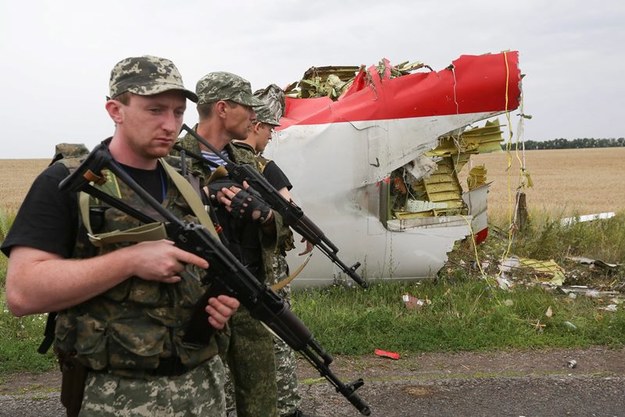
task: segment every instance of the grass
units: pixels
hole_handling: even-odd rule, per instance
[[[597,309],[605,305],[605,301],[584,297],[572,299],[563,294],[557,294],[538,286],[518,288],[511,292],[502,290],[484,280],[438,280],[416,284],[378,284],[365,291],[336,288],[295,292],[294,310],[313,331],[320,342],[331,352],[349,355],[371,354],[376,347],[408,354],[436,351],[466,351],[514,348],[567,347],[584,347],[595,345],[619,347],[625,344],[625,312],[622,308],[612,313]],[[407,309],[402,300],[404,293],[432,301],[419,309]]]
[[[35,372],[49,370],[55,366],[55,360],[53,355],[50,351],[45,355],[38,354],[37,349],[43,338],[43,331],[45,324],[45,315],[37,315],[19,318],[14,317],[8,312],[4,306],[4,300],[2,300],[3,309],[0,313],[0,373],[24,371]]]
[[[541,283],[541,277],[529,272],[517,271],[513,290],[502,290],[497,283],[495,266],[508,245],[505,234],[493,234],[478,250],[479,263],[490,262],[492,270],[474,268],[475,252],[468,241],[460,243],[450,255],[450,260],[434,280],[399,283],[376,283],[366,290],[336,286],[327,288],[298,290],[293,294],[295,312],[307,325],[324,348],[333,354],[355,355],[370,354],[376,348],[408,354],[436,351],[470,351],[514,348],[583,347],[598,345],[613,347],[625,347],[625,310],[621,304],[614,312],[603,310],[607,305],[615,301],[610,298],[572,297]],[[597,222],[580,223],[567,227],[554,220],[541,223],[534,222],[526,233],[515,238],[512,251],[515,255],[567,262],[563,254],[605,256],[606,262],[616,262],[625,258],[625,212],[611,219]],[[0,315],[0,373],[51,369],[55,364],[53,355],[37,355],[36,350],[41,340],[45,322],[43,315],[15,318],[7,312],[3,300]],[[594,272],[588,275],[588,284],[602,286],[607,282],[625,284],[621,269],[612,274]],[[407,309],[403,295],[410,295],[426,302],[420,307]],[[2,257],[2,283],[6,266],[6,258]]]
[[[513,255],[541,260],[553,260],[566,271],[566,285],[584,285],[603,290],[625,290],[625,273],[623,268],[593,268],[571,260],[570,256],[581,256],[621,265],[625,259],[625,213],[620,211],[625,205],[625,194],[614,192],[620,184],[625,148],[604,150],[532,151],[527,153],[528,168],[534,181],[534,188],[526,191],[531,221],[528,229],[509,240],[509,197],[511,188],[510,172],[501,161],[501,154],[476,155],[476,164],[487,163],[489,180],[494,181],[489,196],[490,238],[475,250],[469,241],[457,244],[446,265],[434,280],[415,283],[382,283],[373,285],[367,290],[339,287],[294,291],[294,310],[312,331],[317,339],[330,353],[351,355],[370,354],[375,348],[397,351],[405,355],[428,351],[492,350],[513,348],[584,347],[599,345],[614,347],[625,347],[625,304],[619,304],[615,312],[603,310],[607,305],[616,303],[611,297],[595,298],[583,296],[573,298],[545,284],[550,279],[532,270],[517,269],[511,275],[511,290],[502,290],[498,284],[498,265],[503,258]],[[41,315],[15,319],[6,309],[3,292],[6,272],[6,257],[0,257],[0,373],[51,369],[56,366],[52,353],[40,356],[36,351],[41,341],[45,322]],[[47,161],[34,161],[31,174],[18,175],[25,184],[13,189],[11,197],[4,195],[0,206],[0,241],[4,239],[29,182]],[[605,211],[618,211],[613,219],[562,226],[559,218]],[[401,298],[405,293],[429,302],[419,308],[408,309]],[[15,166],[9,164],[3,174],[7,181],[15,177]]]

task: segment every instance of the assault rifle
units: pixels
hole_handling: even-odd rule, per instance
[[[365,383],[362,379],[346,384],[337,378],[329,367],[333,359],[314,338],[311,332],[301,320],[291,311],[283,299],[267,286],[256,279],[221,242],[202,225],[189,222],[183,222],[166,209],[128,175],[124,170],[112,157],[106,145],[100,144],[93,150],[79,167],[59,184],[59,190],[82,191],[104,202],[145,223],[153,223],[157,220],[93,186],[91,182],[102,183],[102,169],[109,170],[132,189],[138,196],[164,219],[168,237],[180,248],[204,258],[210,265],[203,281],[211,284],[208,291],[198,301],[189,325],[185,332],[185,343],[207,344],[214,331],[208,321],[208,316],[205,310],[208,298],[222,294],[226,294],[237,298],[244,307],[248,309],[252,317],[261,321],[292,348],[299,353],[363,415],[370,416],[370,407],[354,392]]]
[[[337,255],[338,249],[325,235],[321,229],[304,214],[303,210],[292,201],[286,200],[265,178],[262,174],[247,164],[237,164],[225,157],[196,132],[184,123],[181,128],[192,135],[196,140],[216,154],[220,155],[226,163],[225,167],[231,179],[241,184],[245,181],[275,210],[282,216],[285,224],[291,227],[308,241],[314,245],[345,273],[363,288],[367,288],[368,284],[356,271],[360,265],[359,261],[349,267],[340,260]]]

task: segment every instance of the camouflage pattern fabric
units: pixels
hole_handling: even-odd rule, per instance
[[[203,271],[189,264],[181,274],[183,279],[178,283],[164,286],[159,283],[132,277],[91,299],[61,312],[57,316],[55,330],[55,347],[64,352],[76,352],[76,359],[89,368],[96,370],[119,370],[140,375],[146,370],[157,368],[162,357],[177,355],[185,366],[192,368],[215,356],[219,350],[213,337],[209,346],[196,346],[183,343],[184,332],[194,310],[196,303],[208,287],[200,281]],[[146,205],[137,194],[108,171],[106,184],[96,186],[102,191],[122,199],[127,203],[154,218],[158,216],[154,209]],[[118,230],[122,231],[142,224],[138,220],[114,208],[108,208],[104,214],[103,230],[96,231],[102,233]],[[191,210],[170,179],[165,200],[167,209],[179,218],[191,221],[196,219],[189,214]],[[78,258],[93,256],[94,247],[80,238],[85,236],[80,233],[73,255]],[[127,244],[118,243],[105,245],[98,249],[99,254],[105,254]]]
[[[80,158],[84,159],[89,154],[89,150],[87,148],[84,144],[72,143],[60,143],[55,146],[55,153],[50,165],[62,159],[67,159]]]
[[[225,417],[225,401],[223,393],[223,383],[224,369],[220,356],[215,357],[182,376],[176,377],[146,377],[146,379],[130,379],[103,372],[91,372],[87,377],[83,402],[79,417]]]
[[[298,392],[298,383],[296,371],[297,364],[295,353],[291,347],[279,338],[273,337],[273,350],[275,358],[275,366],[277,397],[277,411],[280,416],[289,415],[297,410],[301,402],[301,398]],[[270,285],[288,277],[288,265],[285,258],[281,255],[276,255],[272,264],[273,276],[267,283]],[[234,389],[229,372],[227,369],[225,381],[226,408],[228,411],[228,417],[233,417],[237,416]],[[288,285],[279,290],[279,295],[285,299],[290,304],[291,289]]]
[[[260,99],[268,108],[271,119],[278,123],[265,122],[270,124],[279,125],[279,119],[284,115],[285,101],[285,94],[284,90],[275,84],[271,84],[264,89],[258,90],[254,92],[254,96]],[[256,108],[255,110],[258,118],[258,111]],[[265,120],[258,120],[263,122]]]
[[[296,360],[294,351],[284,342],[274,337],[274,352],[276,368],[276,378],[279,415],[287,415],[292,413],[299,407],[301,400],[297,388],[298,384],[296,372]],[[289,266],[283,253],[293,248],[293,233],[289,227],[284,226],[281,233],[284,237],[274,251],[265,253],[265,266],[266,284],[272,285],[288,277],[289,273]],[[232,147],[236,150],[238,161],[256,166],[260,170],[260,160],[251,147],[247,144],[239,143]],[[287,285],[278,292],[290,305],[291,288]]]
[[[206,75],[199,80],[196,85],[196,93],[198,97],[197,105],[215,102],[222,100],[229,100],[239,104],[251,107],[261,106],[264,103],[252,95],[251,84],[243,78],[237,75],[227,72],[213,72]]]
[[[226,383],[227,408],[235,415],[239,417],[246,417],[277,416],[277,397],[275,367],[273,348],[273,337],[262,325],[258,320],[252,318],[246,309],[240,308],[230,321],[230,327],[231,337],[227,344],[227,353],[222,356],[231,378],[230,389]],[[278,246],[278,242],[286,238],[281,233],[285,228],[282,224],[282,218],[279,214],[275,218],[278,236],[270,239],[258,237],[261,241],[265,271],[270,268],[266,262]],[[229,144],[226,148],[232,160],[237,163],[254,163],[254,158],[249,156]],[[197,154],[200,153],[199,145],[191,135],[187,134],[178,143],[185,149]],[[200,162],[188,158],[189,170],[193,172],[200,172],[204,179],[210,176],[208,169]],[[224,350],[220,349],[220,355]]]
[[[153,56],[131,57],[124,59],[116,64],[111,72],[109,85],[110,93],[110,97],[113,98],[125,92],[128,92],[142,96],[159,94],[171,90],[179,90],[188,98],[192,101],[197,102],[197,98],[196,94],[189,90],[185,89],[181,75],[173,62],[167,59]]]
[[[264,106],[256,107],[254,110],[256,114],[256,121],[259,122],[274,126],[279,126],[279,121],[271,111],[268,105],[262,105]]]
[[[274,338],[274,350],[277,382],[276,380],[278,395],[278,411],[281,416],[293,414],[299,407],[301,402],[301,398],[298,392],[298,383],[296,371],[297,364],[295,353],[291,347],[279,338]],[[270,285],[278,282],[286,278],[289,273],[288,264],[285,257],[281,253],[276,253],[272,263],[273,276]],[[279,295],[283,297],[290,305],[291,295],[291,289],[289,284],[278,291]]]
[[[278,417],[277,406],[277,394],[274,355],[273,350],[273,337],[258,320],[252,318],[246,308],[240,308],[231,319],[231,335],[227,359],[227,370],[229,374],[231,387],[226,387],[226,409],[231,410],[236,409],[236,416],[241,417]]]

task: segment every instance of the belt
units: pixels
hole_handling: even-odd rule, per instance
[[[92,372],[104,372],[126,377],[130,377],[135,378],[144,375],[171,377],[179,376],[184,374],[190,370],[190,369],[182,363],[179,357],[172,357],[168,358],[164,358],[160,359],[158,367],[151,369],[117,369],[105,368],[101,370],[89,370]]]

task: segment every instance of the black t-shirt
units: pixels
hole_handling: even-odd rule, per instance
[[[277,165],[272,159],[266,165],[263,171],[263,175],[272,186],[277,190],[279,190],[285,187],[289,190],[293,187],[288,178],[284,173]]]
[[[34,181],[20,208],[12,226],[3,243],[1,249],[8,257],[13,246],[26,246],[56,254],[68,259],[71,255],[76,241],[76,235],[78,227],[78,207],[76,193],[67,191],[59,191],[58,185],[69,173],[68,169],[62,164],[53,164],[41,173]]]
[[[69,191],[60,191],[57,186],[69,174],[69,170],[62,164],[56,163],[46,169],[35,179],[20,208],[13,224],[1,247],[2,251],[9,257],[12,246],[25,246],[60,255],[63,259],[71,257],[77,238],[79,219],[77,193]],[[153,196],[159,202],[163,201],[166,190],[166,175],[159,163],[157,170],[143,170],[122,165],[125,171]]]

